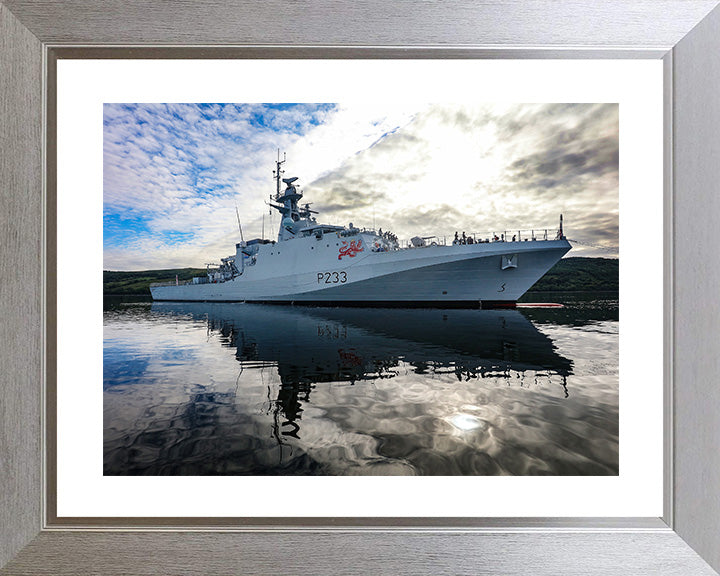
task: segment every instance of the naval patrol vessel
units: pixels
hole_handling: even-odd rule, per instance
[[[341,226],[318,223],[310,204],[300,204],[303,194],[296,186],[297,177],[282,178],[284,160],[277,159],[274,174],[276,189],[269,205],[282,215],[276,241],[260,238],[237,243],[235,253],[221,260],[219,265],[208,266],[207,275],[184,282],[155,283],[149,288],[155,301],[189,301],[293,303],[315,305],[481,307],[511,306],[560,259],[571,247],[563,232],[561,215],[560,225],[555,234],[542,230],[514,230],[482,236],[474,235],[458,237],[447,243],[443,238],[415,236],[403,246],[392,233],[357,228],[352,224]]]

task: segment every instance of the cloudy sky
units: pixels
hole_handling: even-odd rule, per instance
[[[452,237],[456,230],[488,237],[493,231],[555,228],[563,212],[567,238],[578,241],[569,255],[618,257],[618,107],[614,104],[434,104],[407,106],[370,103],[366,105],[320,104],[105,104],[104,109],[104,269],[131,270],[196,266],[233,254],[239,235],[235,210],[237,205],[246,239],[260,236],[264,217],[266,238],[276,238],[279,214],[270,215],[266,202],[275,185],[272,176],[278,148],[287,154],[284,177],[298,176],[304,199],[320,212],[318,222],[383,228],[402,238],[434,235]]]

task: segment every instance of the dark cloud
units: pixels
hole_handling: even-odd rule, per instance
[[[445,230],[449,236],[451,230],[455,230],[457,226],[457,222],[463,220],[463,213],[451,205],[443,204],[435,207],[409,207],[408,209],[392,214],[391,219],[396,222],[402,222],[404,227],[410,227],[416,230],[418,234],[423,235],[436,233],[441,230]]]
[[[617,214],[611,214],[599,212],[594,212],[585,214],[574,214],[570,220],[566,218],[565,225],[566,233],[569,238],[592,243],[597,245],[617,248],[618,244],[619,230],[619,226]]]
[[[560,110],[547,115],[545,110],[538,112],[535,117],[548,116],[553,120],[539,129],[538,146],[533,150],[520,156],[509,165],[506,176],[509,181],[538,191],[551,190],[555,193],[559,186],[585,187],[587,178],[606,176],[617,178],[619,170],[619,147],[617,105],[578,105],[563,107],[565,112],[571,111],[575,116],[563,116]]]
[[[528,105],[516,105],[512,107],[503,114],[493,117],[499,138],[520,137],[524,135],[541,133],[548,136],[554,135],[562,142],[576,139],[593,131],[605,128],[608,123],[617,122],[618,108],[617,104],[604,104],[560,103],[558,104]]]
[[[495,121],[495,117],[487,111],[469,110],[467,108],[460,106],[451,107],[442,105],[434,105],[416,116],[417,125],[421,130],[427,122],[439,122],[447,126],[454,127],[461,130],[470,131],[487,127]]]
[[[382,175],[374,175],[363,177],[354,176],[350,175],[352,168],[346,165],[337,170],[327,174],[313,182],[308,188],[309,192],[306,196],[311,197],[315,207],[325,215],[330,215],[334,213],[371,206],[372,204],[385,199],[385,193],[378,190],[374,183],[382,179]]]
[[[397,155],[413,157],[413,163],[421,164],[426,160],[422,140],[412,133],[398,130],[385,134],[366,149],[346,159],[339,167],[322,175],[307,186],[308,194],[312,196],[315,206],[322,212],[323,216],[331,219],[333,215],[346,216],[349,211],[367,208],[383,202],[392,195],[405,193],[411,185],[420,179],[413,166],[398,162]]]
[[[576,142],[563,146],[558,146],[540,151],[518,159],[511,164],[510,168],[516,179],[531,182],[543,177],[551,177],[556,180],[566,180],[587,174],[600,175],[609,173],[618,174],[619,152],[617,140],[612,138],[602,138],[589,143],[585,142]],[[576,146],[586,146],[581,149],[575,151]]]

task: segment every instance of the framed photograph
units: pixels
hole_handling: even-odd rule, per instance
[[[30,2],[0,3],[0,26],[7,49],[1,72],[14,81],[3,86],[3,262],[9,262],[3,299],[7,400],[4,404],[2,564],[9,573],[445,572],[522,573],[530,557],[540,573],[574,572],[715,574],[720,507],[712,495],[720,484],[712,371],[716,355],[712,221],[717,165],[711,159],[720,113],[714,94],[720,79],[713,57],[720,18],[715,1],[662,5],[582,6],[562,35],[529,25],[541,14],[563,23],[568,6],[464,5],[438,13],[439,6],[403,4],[360,34],[340,21],[372,14],[354,6],[302,15],[277,5],[250,9],[222,3],[174,12],[174,29],[155,28],[142,10],[91,12],[85,7],[36,9]],[[545,299],[526,290],[571,248],[578,257],[561,261],[579,277],[620,280],[615,298]],[[127,287],[137,271],[160,269],[174,274],[142,279],[154,299],[103,298],[102,282]],[[483,290],[468,291],[462,274],[467,265],[483,272]],[[169,21],[169,7],[150,3],[154,22]],[[266,18],[272,14],[287,25],[284,40]],[[399,21],[420,27],[401,40]],[[127,24],[125,37],[113,35],[118,17]],[[328,299],[350,305],[318,309]],[[509,25],[501,15],[509,9],[517,16]]]
[[[57,78],[59,173],[57,190],[58,260],[57,479],[57,520],[102,517],[207,517],[246,518],[289,516],[280,506],[246,498],[206,509],[180,504],[173,491],[279,491],[290,476],[307,503],[294,504],[295,517],[357,517],[658,516],[662,514],[662,370],[646,368],[662,351],[662,62],[405,60],[206,61],[57,61]],[[571,248],[575,257],[562,261],[574,293],[524,293]],[[104,289],[103,348],[98,348],[97,281],[78,284],[73,261],[103,270],[114,288]],[[286,101],[267,103],[288,68],[299,79]],[[77,450],[99,413],[103,413],[103,442]],[[656,251],[620,249],[629,264],[618,271],[618,237],[630,246],[651,243]],[[643,384],[622,388],[623,410],[619,418],[618,373]],[[153,274],[162,276],[128,292],[126,280]],[[225,252],[229,246],[236,254],[205,266],[212,249]],[[341,498],[350,486],[361,486],[374,497]],[[419,101],[414,78],[434,77]],[[643,338],[629,365],[623,350]],[[596,285],[578,284],[590,265]],[[102,163],[93,147],[102,124]],[[101,407],[92,382],[104,381]],[[494,493],[494,498],[468,498],[469,492]],[[102,207],[91,197],[102,186]],[[552,224],[522,226],[519,219]],[[223,103],[234,94],[248,102]],[[589,502],[588,490],[605,495]],[[185,265],[198,269],[187,280]]]

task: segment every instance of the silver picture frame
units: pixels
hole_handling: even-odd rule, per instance
[[[720,9],[718,0],[538,1],[500,0],[360,2],[209,0],[201,3],[128,0],[74,0],[38,3],[32,0],[0,0],[0,389],[0,574],[203,574],[278,573],[301,574],[431,573],[516,574],[715,574],[720,568],[720,389],[716,384],[720,342],[713,334],[720,323],[720,257],[714,243],[720,200],[716,185],[720,180]],[[59,58],[637,58],[663,60],[665,75],[665,261],[665,469],[664,512],[662,518],[405,518],[115,519],[58,518],[55,507],[54,302],[54,66]]]

